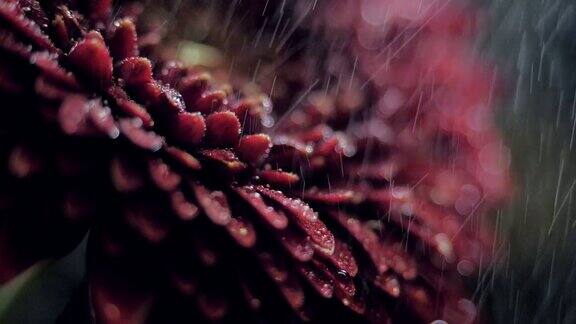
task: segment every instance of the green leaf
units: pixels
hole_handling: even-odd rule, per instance
[[[39,262],[0,288],[0,323],[40,324],[47,323],[54,323],[69,302],[71,298],[82,282],[85,276],[85,260],[86,238],[70,254],[58,260],[47,260]]]
[[[5,322],[4,320],[5,316],[13,302],[17,299],[20,294],[24,293],[33,281],[40,276],[43,270],[49,265],[50,261],[40,261],[22,273],[0,288],[0,323]]]
[[[194,66],[198,65],[208,67],[213,67],[222,66],[224,59],[223,54],[217,49],[211,46],[199,43],[188,41],[182,41],[179,45],[179,50],[177,54],[177,58],[187,66]]]

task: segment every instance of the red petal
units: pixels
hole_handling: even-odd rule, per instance
[[[207,88],[211,78],[210,74],[204,73],[187,76],[178,82],[177,88],[182,95],[187,107],[188,111],[194,111],[195,107],[194,106],[196,102]]]
[[[189,220],[193,219],[197,216],[198,212],[198,208],[194,204],[187,200],[183,193],[179,191],[176,191],[171,194],[171,200],[172,208],[178,217],[183,220]]]
[[[403,283],[403,289],[404,295],[406,299],[406,304],[418,314],[424,321],[428,321],[432,320],[437,317],[435,309],[430,305],[433,305],[435,299],[431,296],[430,292],[420,286],[415,285],[410,283]]]
[[[224,147],[235,147],[237,144],[241,129],[240,128],[240,123],[237,117],[231,111],[226,111],[222,112],[215,112],[208,116],[206,122],[207,130],[206,132],[207,138],[212,145]]]
[[[15,3],[10,3],[2,2],[0,5],[0,21],[10,25],[10,29],[28,39],[34,45],[41,49],[48,50],[55,53],[57,50],[48,38],[34,22],[24,17]]]
[[[304,262],[311,260],[314,254],[314,249],[311,243],[306,238],[303,234],[294,231],[288,228],[278,233],[278,237],[282,245],[295,259],[299,261]]]
[[[262,266],[265,271],[272,280],[277,283],[280,290],[283,296],[293,310],[299,309],[304,303],[305,298],[303,289],[294,276],[290,272],[286,265],[274,257],[274,255],[266,252],[261,252],[258,256]]]
[[[65,100],[62,104],[58,112],[58,115],[60,126],[65,133],[70,135],[75,134],[82,134],[87,132],[86,127],[87,129],[86,121],[89,109],[88,101],[85,97],[75,95],[67,98]]]
[[[418,268],[417,263],[413,256],[405,249],[405,243],[399,239],[396,243],[391,239],[381,241],[388,260],[389,267],[391,268],[405,280],[411,280],[416,278],[418,274]]]
[[[181,83],[187,71],[187,70],[180,61],[169,60],[162,63],[160,70],[157,76],[158,81],[159,81],[163,84],[173,87],[175,87]],[[178,88],[179,92],[182,93],[181,89]]]
[[[246,170],[246,165],[240,161],[234,154],[234,153],[228,150],[220,149],[213,149],[211,150],[202,150],[200,153],[206,158],[219,163],[232,173],[237,173]]]
[[[100,33],[95,31],[90,31],[83,40],[80,41],[73,47],[68,55],[68,60],[70,64],[82,77],[93,85],[101,89],[106,89],[112,85],[112,74],[113,68],[112,63],[112,59],[104,41]]]
[[[271,148],[271,141],[269,136],[264,134],[258,134],[254,135],[250,135],[244,136],[240,139],[240,142],[237,150],[238,154],[241,159],[250,163],[257,164],[261,162],[269,153]]]
[[[215,294],[211,293],[212,294],[202,294],[198,296],[197,300],[197,304],[198,308],[202,313],[205,317],[211,321],[217,321],[221,319],[225,316],[228,311],[228,305],[225,299],[220,296],[212,296]]]
[[[276,210],[271,206],[265,203],[265,201],[261,198],[260,194],[255,191],[253,187],[237,187],[233,189],[248,203],[254,208],[258,215],[264,219],[268,224],[277,229],[285,229],[288,224],[288,220],[286,216],[282,211]]]
[[[55,17],[52,22],[53,38],[60,47],[64,49],[68,49],[75,43],[78,38],[82,37],[86,34],[85,27],[81,25],[79,20],[83,20],[84,18],[74,11],[69,10],[67,6],[58,6],[55,11]]]
[[[206,124],[203,116],[199,113],[190,113],[186,112],[178,114],[174,118],[174,123],[171,130],[172,136],[178,141],[184,144],[190,145],[194,146],[200,144],[206,132]]]
[[[356,276],[358,272],[358,266],[354,257],[348,245],[344,243],[339,240],[336,240],[335,249],[333,254],[329,254],[323,253],[321,249],[319,255],[326,259],[335,266],[338,270],[343,271],[348,275],[352,277]]]
[[[273,254],[268,252],[259,252],[258,255],[258,259],[263,269],[273,281],[278,282],[284,282],[288,279],[289,273],[288,268],[284,262],[278,258],[275,258]]]
[[[112,56],[118,61],[122,60],[126,58],[138,56],[138,45],[136,28],[132,19],[128,18],[123,19],[114,22],[114,26],[112,30],[109,43]]]
[[[281,292],[285,299],[293,310],[299,310],[304,304],[305,300],[305,296],[303,288],[297,280],[297,279],[292,276],[290,276],[287,281],[280,283],[279,286]]]
[[[334,137],[329,138],[317,145],[316,149],[315,150],[315,154],[322,156],[328,156],[333,154],[336,153],[336,148],[340,142],[338,137],[336,136],[332,136]]]
[[[135,165],[130,163],[126,158],[121,156],[118,156],[111,160],[111,177],[115,188],[120,192],[132,192],[137,190],[143,187],[144,183],[144,177],[143,172],[137,169]]]
[[[272,151],[275,153],[281,153],[290,155],[296,157],[305,157],[312,153],[312,147],[305,144],[298,139],[283,135],[273,137],[273,146]]]
[[[184,276],[174,273],[170,276],[170,280],[172,284],[182,295],[187,296],[192,296],[196,293],[197,287],[197,283],[194,277]]]
[[[290,168],[296,163],[305,161],[312,152],[312,147],[287,137],[279,136],[275,136],[273,139],[273,145],[268,160],[272,164]]]
[[[123,60],[118,63],[119,77],[126,85],[131,95],[132,95],[138,100],[144,103],[158,103],[160,98],[165,90],[153,80],[152,73],[152,67],[151,63],[147,58],[139,57],[132,57]]]
[[[46,28],[49,24],[49,20],[46,14],[38,1],[39,0],[20,0],[19,3],[21,10],[23,9],[25,15],[30,19],[35,22],[38,26],[42,28]]]
[[[300,272],[306,279],[315,290],[322,296],[326,298],[330,298],[333,296],[334,288],[332,284],[321,272],[306,264],[299,264],[297,267]]]
[[[8,169],[12,176],[16,177],[21,179],[31,177],[38,173],[42,170],[43,166],[43,160],[41,156],[38,156],[38,152],[25,145],[16,145],[12,150],[9,155],[8,160]]]
[[[153,300],[153,296],[148,286],[144,280],[137,280],[133,278],[139,275],[125,269],[116,269],[116,267],[103,270],[97,269],[96,271],[92,270],[90,277],[90,295],[97,322],[107,324],[138,324],[145,323],[151,304]]]
[[[259,174],[260,178],[265,182],[270,184],[279,186],[284,187],[288,187],[298,183],[300,179],[299,176],[293,173],[289,172],[274,170],[262,170]]]
[[[159,95],[155,100],[154,105],[157,110],[162,113],[168,112],[174,114],[182,113],[185,109],[185,105],[183,100],[180,94],[175,90],[167,86],[161,86]]]
[[[389,211],[390,219],[394,222],[402,226],[406,220],[407,216],[411,217],[410,224],[407,228],[408,232],[423,243],[427,245],[434,250],[449,263],[453,262],[456,257],[465,255],[469,258],[479,260],[480,254],[472,255],[470,254],[474,249],[469,246],[462,246],[461,243],[472,241],[468,239],[461,241],[459,234],[465,235],[465,231],[460,231],[460,221],[450,212],[428,203],[424,200],[418,200],[409,190],[401,188],[395,188],[391,190],[382,190],[371,192],[369,198],[380,206],[380,207]]]
[[[117,138],[120,132],[111,113],[111,110],[107,107],[102,107],[99,101],[91,101],[91,108],[89,112],[89,117],[92,124],[95,127],[101,132],[105,134],[111,138]]]
[[[73,95],[67,97],[62,103],[58,111],[58,119],[63,132],[70,135],[97,135],[95,134],[105,135],[114,138],[118,137],[119,131],[108,108],[103,108],[98,100],[92,100],[88,101],[84,96]]]
[[[200,232],[197,231],[192,238],[193,242],[193,247],[195,251],[195,255],[202,264],[207,267],[213,267],[219,262],[222,257],[220,251],[216,250],[213,240],[211,236],[208,236],[212,233]]]
[[[68,72],[61,67],[60,66],[55,55],[50,55],[45,52],[41,53],[34,53],[30,59],[30,63],[34,64],[42,73],[45,77],[54,82],[58,84],[66,87],[71,90],[79,90],[80,86],[72,73]]]
[[[108,94],[112,97],[116,104],[115,106],[130,117],[140,118],[142,121],[144,126],[148,128],[154,126],[154,121],[151,116],[144,107],[137,103],[131,100],[125,92],[119,87],[114,86],[109,89]]]
[[[388,269],[388,265],[383,248],[376,234],[368,227],[360,222],[359,220],[346,215],[342,212],[331,212],[330,214],[336,219],[343,228],[345,228],[360,245],[371,259],[378,273],[385,273]]]
[[[210,191],[200,184],[190,183],[199,204],[208,217],[216,224],[221,225],[227,225],[231,219],[231,213],[226,196],[220,191]]]
[[[118,65],[119,72],[118,73],[119,77],[125,81],[128,86],[133,87],[147,83],[153,82],[152,68],[152,64],[147,58],[141,57],[131,57],[125,59],[121,61]]]
[[[401,293],[401,286],[399,281],[394,275],[388,274],[378,274],[374,280],[374,284],[384,292],[393,297],[399,297]]]
[[[190,111],[196,111],[200,112],[204,114],[208,114],[216,112],[222,108],[222,106],[226,104],[227,100],[227,95],[224,91],[219,90],[215,91],[204,93],[192,104],[187,106]],[[237,127],[240,128],[240,126]]]
[[[337,298],[341,301],[343,305],[347,307],[351,310],[359,314],[363,314],[366,310],[366,306],[364,302],[358,294],[356,294],[356,288],[354,283],[351,278],[351,277],[332,272],[330,269],[321,263],[314,261],[313,264],[320,271],[333,282],[334,292]]]
[[[252,224],[245,219],[241,217],[233,217],[230,221],[227,226],[227,230],[237,243],[243,247],[248,248],[253,247],[256,242],[256,233],[254,228]]]
[[[149,169],[150,177],[159,189],[166,191],[173,191],[180,184],[181,178],[177,173],[173,172],[170,168],[165,162],[160,159],[149,160]]]
[[[333,235],[325,225],[325,224],[320,221],[316,212],[300,200],[286,197],[279,191],[272,190],[262,186],[257,186],[256,190],[278,203],[292,215],[299,226],[311,239],[319,248],[323,249],[326,253],[331,254],[334,252],[335,244],[335,239]]]
[[[347,307],[354,312],[361,315],[365,313],[366,311],[366,305],[363,299],[360,298],[360,296],[356,296],[350,297],[342,293],[341,290],[335,290],[335,295],[339,298],[343,305]]]
[[[42,76],[38,76],[35,81],[34,88],[36,94],[43,98],[50,100],[57,101],[61,101],[71,95],[71,92],[51,81],[46,79],[46,77]],[[17,90],[13,91],[17,93]]]
[[[237,104],[232,110],[236,115],[241,122],[243,130],[245,134],[253,134],[261,131],[263,127],[262,124],[267,112],[263,106],[262,102],[257,101],[249,99],[247,99]]]
[[[387,183],[394,179],[399,172],[399,167],[398,162],[394,161],[385,161],[375,164],[366,164],[364,163],[356,165],[349,166],[351,174],[360,179],[372,181],[378,183]]]
[[[348,190],[336,190],[327,192],[321,191],[317,189],[312,189],[303,194],[303,198],[308,201],[310,201],[332,205],[342,204],[349,203],[353,202],[358,197],[355,197],[355,192]]]
[[[167,225],[160,220],[161,212],[158,207],[150,203],[135,203],[126,205],[125,215],[127,223],[146,239],[150,242],[155,243],[159,243],[166,238],[169,229]]]
[[[325,264],[316,260],[312,260],[312,265],[320,271],[332,281],[338,296],[344,295],[348,297],[352,297],[356,295],[356,287],[354,283],[352,278],[346,274],[341,273],[334,269],[329,267]]]
[[[320,142],[329,137],[333,135],[333,129],[325,124],[321,124],[313,128],[300,133],[298,133],[298,140],[305,142]]]
[[[121,132],[134,144],[141,148],[146,149],[152,151],[157,151],[163,146],[164,142],[162,138],[154,133],[155,132],[150,132],[143,129],[142,121],[139,119],[120,119],[119,125]]]
[[[251,310],[256,311],[260,310],[261,304],[261,299],[260,299],[247,281],[248,281],[245,277],[241,277],[240,279],[240,283],[243,294],[242,294],[244,298],[245,302]]]
[[[167,154],[170,158],[174,160],[183,167],[190,170],[197,171],[201,169],[201,165],[199,161],[193,156],[187,152],[174,147],[167,147],[165,150]]]

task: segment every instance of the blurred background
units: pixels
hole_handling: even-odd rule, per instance
[[[492,270],[482,272],[478,282],[473,284],[474,297],[494,323],[576,323],[576,203],[574,193],[576,182],[576,42],[576,4],[569,0],[476,0],[470,6],[480,12],[481,26],[476,46],[478,55],[496,66],[504,88],[498,104],[497,121],[512,152],[512,170],[516,185],[510,205],[495,212],[493,218],[496,225],[495,234],[499,243],[495,250],[499,261]],[[262,14],[240,10],[243,6],[257,2],[266,9],[269,1],[250,1],[166,0],[148,2],[145,7],[151,28],[164,28],[172,52],[187,63],[221,68],[223,75],[239,70],[249,79],[259,82],[267,78],[267,66],[278,60],[268,46],[253,46],[262,33],[275,33],[274,19],[289,14],[297,1],[281,1],[280,7],[264,18]],[[11,285],[0,290],[0,318],[6,321],[16,317],[27,323],[53,323],[63,310],[82,307],[84,301],[75,294],[81,286],[84,272],[82,262],[84,245],[64,259],[33,268]],[[287,51],[315,51],[320,49],[309,38],[305,41],[285,44]],[[264,32],[256,29],[249,41],[239,36],[261,24],[251,20],[270,19]]]
[[[514,0],[480,1],[487,14],[487,27],[478,45],[479,52],[496,62],[501,74],[505,76],[508,88],[505,99],[499,106],[498,122],[511,149],[513,158],[512,168],[517,186],[511,206],[498,212],[495,216],[501,238],[510,244],[498,250],[502,260],[491,278],[485,278],[482,282],[487,307],[497,323],[576,323],[575,231],[576,227],[574,192],[576,177],[575,167],[576,81],[574,70],[576,59],[576,8],[572,1],[558,0],[546,1]]]

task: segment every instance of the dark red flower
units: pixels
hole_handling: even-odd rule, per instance
[[[280,118],[277,114],[288,110],[287,106],[274,109],[264,95],[247,95],[212,80],[209,73],[171,61],[155,60],[139,55],[150,50],[155,34],[136,35],[137,7],[133,4],[112,9],[110,0],[60,1],[0,1],[0,94],[3,109],[0,124],[0,162],[0,279],[3,283],[41,258],[61,255],[74,248],[89,229],[88,265],[91,300],[98,323],[180,322],[197,320],[270,321],[308,320],[426,322],[439,319],[457,323],[474,322],[478,312],[463,288],[463,279],[490,261],[491,240],[477,216],[502,198],[507,179],[507,165],[494,162],[501,144],[490,122],[490,77],[463,55],[459,12],[454,19],[436,21],[437,14],[407,21],[415,27],[414,34],[400,36],[369,29],[361,7],[376,1],[335,1],[320,12],[333,13],[332,5],[348,5],[350,16],[333,21],[320,15],[315,23],[358,40],[349,49],[358,58],[359,80],[370,86],[336,87],[325,94],[313,91],[299,108]],[[413,38],[383,57],[363,47],[361,37],[370,37],[393,49],[395,36]],[[411,7],[394,0],[386,3],[391,18],[412,13]],[[371,112],[368,119],[355,120],[356,112]],[[383,61],[387,68],[376,74]],[[349,64],[352,56],[342,58]]]

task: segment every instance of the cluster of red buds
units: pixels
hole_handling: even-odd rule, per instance
[[[490,262],[492,243],[479,216],[503,198],[508,182],[506,161],[497,160],[503,147],[491,120],[492,76],[470,58],[466,34],[467,14],[418,1],[424,9],[399,1],[338,1],[322,3],[314,22],[333,35],[352,38],[349,49],[359,76],[347,92],[338,87],[327,96],[314,91],[297,107],[277,107],[264,95],[247,94],[215,81],[209,72],[168,60],[152,60],[144,55],[158,42],[158,35],[138,26],[139,3],[112,5],[111,0],[0,0],[0,97],[4,108],[0,128],[0,281],[4,283],[39,260],[63,255],[73,249],[88,233],[87,261],[89,294],[97,323],[185,322],[195,320],[257,322],[326,321],[375,322],[429,322],[440,319],[452,323],[472,323],[479,313],[467,294],[463,280]],[[370,112],[360,121],[352,122],[357,111]]]

